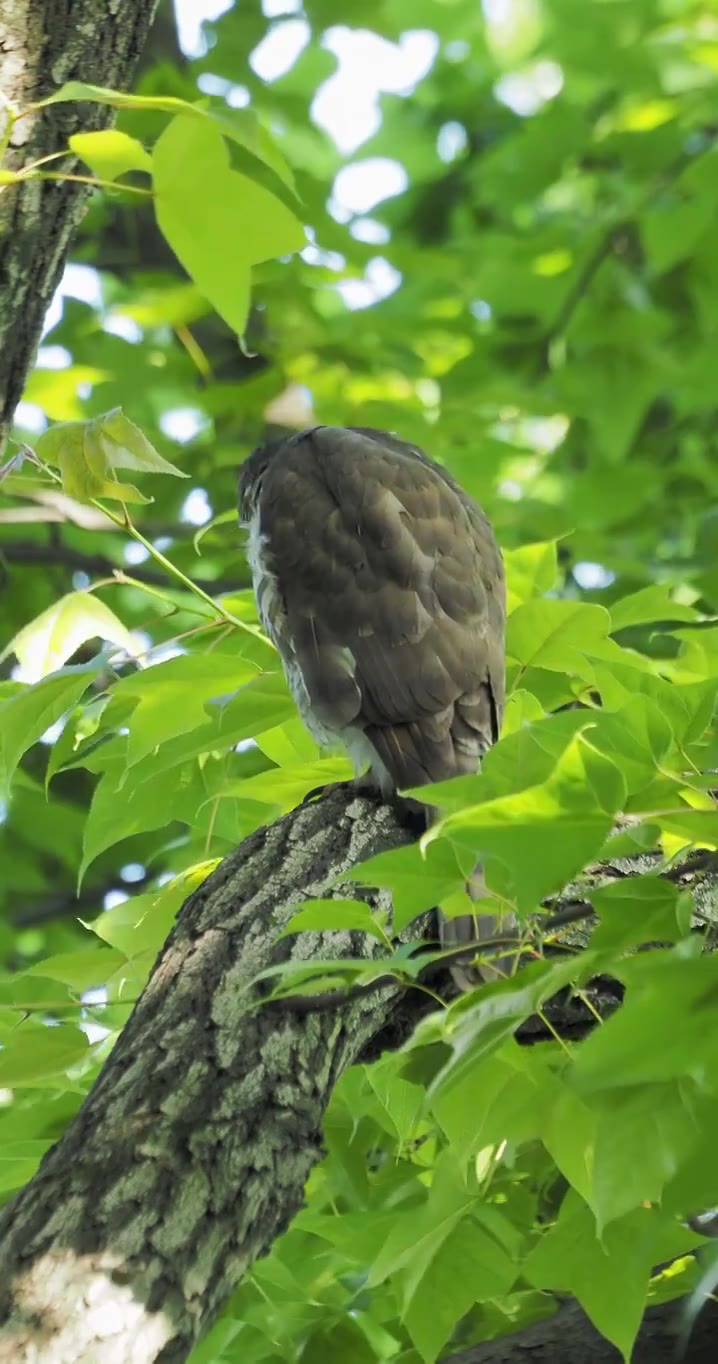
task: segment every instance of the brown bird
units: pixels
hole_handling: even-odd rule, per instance
[[[301,716],[318,745],[344,747],[361,778],[389,796],[398,790],[477,771],[483,755],[498,736],[504,701],[505,580],[501,556],[487,517],[444,468],[392,434],[370,428],[318,427],[256,449],[239,471],[240,520],[250,528],[247,552],[260,619],[277,649]],[[441,941],[451,948],[493,935],[496,923],[486,914],[440,920]],[[476,976],[457,964],[453,973],[463,989],[476,984]],[[477,900],[484,886],[478,868],[468,887]],[[505,960],[479,969],[488,979]]]

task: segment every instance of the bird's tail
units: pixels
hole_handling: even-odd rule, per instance
[[[448,918],[439,914],[439,935],[442,946],[446,948],[468,947],[474,943],[478,949],[481,943],[491,938],[512,933],[515,929],[515,918],[508,914],[500,916],[477,913]],[[497,948],[497,955],[488,954],[484,960],[473,966],[467,951],[467,959],[450,967],[453,979],[463,992],[473,989],[482,982],[489,982],[511,974],[516,958],[515,951],[507,955],[500,955]],[[481,866],[479,863],[466,884],[467,893],[476,904],[487,894]]]

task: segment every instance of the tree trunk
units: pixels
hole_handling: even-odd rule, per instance
[[[130,83],[154,15],[157,0],[124,0],[120,3],[98,4],[93,0],[0,0],[0,91],[18,113],[72,79],[125,90]],[[32,180],[2,187],[0,198],[0,455],[34,357],[48,307],[62,275],[72,235],[85,207],[89,187],[73,182]],[[55,105],[17,120],[2,165],[15,172],[46,155],[63,149],[74,132],[108,127],[115,114],[106,106],[72,103]],[[77,159],[70,155],[50,169],[77,172]],[[8,118],[0,104],[0,134]]]
[[[250,836],[186,902],[148,983],[93,1090],[60,1142],[47,1154],[36,1176],[0,1214],[0,1364],[167,1364],[184,1360],[256,1258],[267,1252],[301,1204],[307,1175],[320,1156],[322,1117],[341,1072],[358,1058],[370,1059],[383,1047],[399,1045],[433,1002],[424,994],[389,984],[326,1010],[308,1010],[288,1002],[256,1007],[261,996],[250,986],[257,973],[282,960],[374,956],[381,950],[376,940],[360,933],[306,934],[274,941],[298,903],[314,895],[359,895],[375,906],[389,907],[387,893],[336,885],[336,878],[359,861],[412,839],[397,810],[338,790]],[[576,1357],[610,1362],[616,1357],[575,1309]],[[523,1332],[463,1356],[468,1362],[520,1360]],[[587,1027],[569,998],[550,1009],[550,1026],[575,1036]],[[711,867],[695,896],[702,912],[714,918],[718,896],[718,869]],[[656,857],[612,860],[603,879],[646,872]],[[555,1327],[545,1322],[531,1327],[547,1359],[555,1360]],[[611,990],[592,996],[592,1009],[606,1014],[617,1005]],[[518,1034],[529,1044],[549,1034],[535,1018]],[[596,867],[565,895],[569,903],[599,879]],[[662,1328],[666,1342],[671,1338],[671,1313]],[[594,1355],[581,1353],[589,1341]]]
[[[381,949],[363,934],[301,935],[272,942],[299,901],[327,893],[337,875],[360,860],[411,839],[395,810],[339,792],[298,810],[246,840],[187,901],[146,988],[91,1094],[32,1182],[0,1213],[0,1360],[18,1364],[136,1364],[184,1360],[254,1259],[266,1252],[301,1204],[307,1174],[321,1155],[320,1122],[338,1077],[388,1027],[403,1000],[398,1038],[408,1033],[427,1006],[426,996],[389,985],[330,1011],[305,1013],[280,1004],[252,1009],[251,979],[268,964],[291,957],[373,955]],[[383,891],[363,897],[375,905],[388,903]],[[359,894],[351,884],[341,894]]]

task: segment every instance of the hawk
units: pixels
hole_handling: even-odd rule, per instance
[[[498,736],[504,701],[505,580],[501,556],[487,517],[444,468],[393,434],[368,428],[317,426],[256,449],[240,468],[240,519],[249,529],[247,553],[260,618],[281,659],[288,683],[306,727],[321,747],[344,747],[363,783],[378,787],[383,795],[477,770],[483,755]],[[488,915],[442,919],[441,941],[452,948],[495,932]],[[453,972],[462,989],[474,986],[477,977],[458,964]],[[482,893],[478,869],[468,886],[473,899]]]

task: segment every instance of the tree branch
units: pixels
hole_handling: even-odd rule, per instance
[[[329,1014],[298,1015],[276,1006],[252,1010],[250,983],[258,970],[283,959],[317,956],[374,956],[380,946],[365,934],[303,935],[274,944],[274,937],[301,899],[329,893],[335,877],[362,859],[407,841],[413,836],[394,809],[339,792],[305,806],[246,840],[186,903],[143,995],[87,1101],[31,1182],[0,1214],[0,1355],[19,1363],[88,1359],[138,1364],[163,1359],[182,1360],[218,1312],[246,1268],[269,1248],[300,1205],[308,1172],[321,1154],[320,1121],[339,1075],[389,1026],[405,1036],[428,1005],[423,995],[393,985]],[[385,892],[367,898],[386,905]]]
[[[166,587],[174,585],[170,576],[162,571],[140,566],[122,566],[105,555],[82,552],[62,544],[44,544],[39,542],[14,540],[0,545],[0,563],[62,566],[74,571],[82,571],[91,576],[95,575],[110,576],[116,572],[127,571],[135,579],[148,585]],[[247,575],[206,579],[193,577],[192,581],[206,592],[216,595],[240,591],[249,585]]]
[[[266,1252],[300,1206],[307,1174],[321,1155],[320,1123],[338,1078],[349,1064],[400,1044],[433,1003],[427,996],[386,980],[376,992],[361,992],[329,1012],[292,1010],[282,1002],[257,1008],[256,973],[281,961],[309,962],[330,956],[374,958],[381,949],[373,937],[359,933],[304,934],[275,940],[296,905],[311,896],[353,894],[388,909],[388,894],[335,883],[350,867],[373,854],[409,842],[416,831],[399,810],[338,789],[249,837],[186,902],[146,988],[89,1097],[32,1181],[0,1214],[0,1356],[19,1364],[96,1359],[118,1364],[181,1363],[255,1259]],[[585,1033],[591,1012],[570,996],[550,1008],[550,1024],[570,1035]],[[718,898],[718,869],[711,861],[696,892],[702,912],[714,917]],[[650,854],[610,863],[607,877],[642,873],[656,864]],[[569,888],[563,903],[586,898],[601,869]],[[592,1008],[604,1014],[617,1006],[616,992],[599,987]],[[538,1040],[540,1020],[527,1020],[518,1035],[527,1045]],[[500,1354],[476,1355],[476,1361],[511,1359]]]

